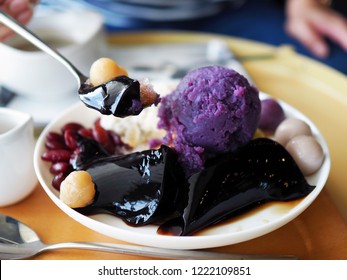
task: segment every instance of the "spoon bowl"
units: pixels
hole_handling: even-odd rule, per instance
[[[204,251],[192,250],[185,250],[167,249],[139,246],[119,244],[76,242],[70,242],[51,244],[46,244],[42,242],[36,232],[28,226],[21,222],[11,217],[1,214],[0,215],[0,260],[9,259],[24,259],[29,258],[49,250],[60,249],[83,249],[133,255],[156,257],[167,259],[254,259],[297,259],[293,256],[251,255],[235,254]]]

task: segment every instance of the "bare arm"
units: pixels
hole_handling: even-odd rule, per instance
[[[288,33],[299,41],[310,51],[317,56],[322,58],[328,56],[329,52],[329,48],[326,42],[326,37],[338,44],[345,50],[347,51],[347,19],[342,15],[337,12],[330,9],[328,5],[323,4],[330,1],[314,0],[287,0],[286,7],[287,18],[286,25],[286,29]]]

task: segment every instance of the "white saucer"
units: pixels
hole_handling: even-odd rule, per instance
[[[19,96],[14,97],[5,107],[13,109],[20,111],[30,114],[33,118],[35,126],[44,126],[54,119],[56,117],[63,111],[64,111],[73,104],[75,104],[79,99],[77,94],[71,93],[68,98],[61,99],[55,100],[56,99],[50,100],[34,100]]]

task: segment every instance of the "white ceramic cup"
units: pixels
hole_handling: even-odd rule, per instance
[[[33,121],[30,115],[14,110],[6,108],[0,108],[0,207],[2,207],[13,204],[23,199],[32,192],[37,183],[37,179],[35,173],[33,163],[33,155],[35,144],[33,129]]]
[[[68,95],[76,94],[78,87],[77,79],[59,62],[47,54],[34,48],[30,43],[18,35],[0,44],[0,84],[20,95],[31,99],[52,100],[57,100],[63,98]],[[99,57],[104,40],[103,33],[103,21],[101,15],[91,11],[82,9],[65,12],[52,12],[48,14],[34,17],[28,26],[31,31],[35,33],[51,46],[56,49],[68,59],[83,73],[88,75],[91,64]]]

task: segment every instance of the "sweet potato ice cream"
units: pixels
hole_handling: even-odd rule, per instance
[[[160,120],[158,126],[166,130],[167,134],[164,139],[164,144],[173,146],[180,156],[180,160],[189,174],[201,170],[206,159],[222,153],[232,152],[249,142],[252,138],[258,125],[261,109],[261,104],[258,91],[254,86],[250,85],[247,79],[235,71],[221,66],[209,66],[193,70],[186,75],[171,94],[162,98],[159,113]]]

